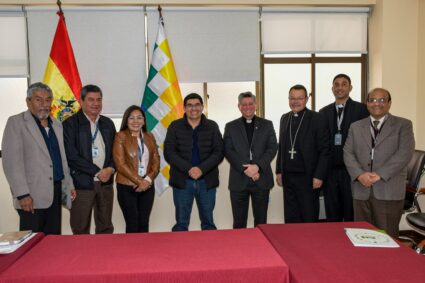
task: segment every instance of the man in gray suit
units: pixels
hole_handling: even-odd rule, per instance
[[[249,199],[251,196],[254,218],[254,225],[263,224],[267,223],[267,213],[270,189],[274,187],[273,175],[271,167],[271,162],[276,154],[277,150],[277,141],[275,132],[271,121],[261,118],[255,115],[256,107],[255,95],[250,92],[244,92],[239,95],[238,100],[238,107],[243,116],[226,124],[224,135],[225,155],[231,166],[229,181],[229,186],[234,223],[233,221],[233,228],[246,228],[247,222]]]
[[[14,202],[14,206],[17,210],[20,217],[20,230],[31,230],[48,234],[61,234],[61,206],[62,190],[74,199],[76,195],[70,176],[64,147],[62,125],[55,119],[49,115],[53,97],[51,89],[43,83],[35,83],[29,86],[26,99],[28,110],[8,118],[2,141],[2,159],[4,172],[10,186]]]
[[[368,221],[380,229],[384,230],[393,237],[398,237],[398,227],[403,208],[405,193],[406,167],[412,157],[415,146],[412,124],[409,120],[391,115],[389,111],[391,104],[391,96],[388,90],[381,88],[375,88],[367,95],[367,106],[370,116],[352,124],[344,147],[344,161],[352,181],[352,189],[354,204],[354,221]]]

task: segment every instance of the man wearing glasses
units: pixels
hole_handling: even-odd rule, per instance
[[[199,94],[191,93],[184,98],[184,117],[171,123],[168,128],[166,137],[164,143],[164,155],[165,159],[170,165],[170,178],[169,182],[173,189],[173,198],[176,210],[176,224],[173,226],[172,231],[187,231],[194,199],[195,199],[198,207],[202,230],[216,230],[213,218],[213,211],[215,206],[216,192],[216,188],[219,184],[219,177],[218,166],[224,158],[224,149],[222,137],[217,123],[208,119],[202,114],[203,108],[203,99]]]
[[[402,213],[405,195],[406,168],[414,152],[415,144],[411,121],[403,118],[394,116],[389,113],[391,105],[391,96],[388,90],[381,88],[375,88],[367,95],[367,106],[370,116],[352,124],[344,147],[344,161],[352,181],[352,189],[354,204],[354,221],[368,221],[380,229],[384,230],[393,237],[398,237],[398,228]]]
[[[325,118],[320,114],[312,111],[306,108],[308,97],[306,88],[301,85],[296,85],[290,88],[289,95],[289,104],[291,111],[282,116],[280,123],[279,145],[276,164],[276,180],[279,185],[284,187],[284,213],[285,223],[315,222],[318,221],[319,211],[319,190],[326,175],[329,156],[329,135],[326,127]]]

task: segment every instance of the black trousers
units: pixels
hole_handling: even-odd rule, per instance
[[[45,209],[34,209],[34,213],[23,211],[25,210],[19,209],[17,210],[20,218],[20,230],[31,230],[34,232],[42,232],[47,235],[50,234],[61,234],[61,214],[62,210],[61,203],[61,181],[59,181],[54,183],[53,189],[54,191],[53,200],[51,206]]]
[[[283,183],[284,191],[283,195],[284,199],[284,215],[285,223],[293,223],[314,222],[318,222],[320,204],[319,203],[319,189],[313,189],[312,183],[313,177],[303,173],[297,173],[283,172]]]
[[[270,190],[258,188],[257,186],[249,186],[242,191],[230,191],[231,202],[233,215],[233,229],[246,228],[247,226],[247,222],[249,206],[249,201],[251,197],[254,220],[254,225],[263,224],[267,224],[267,214],[269,199]]]
[[[144,192],[136,192],[132,186],[117,184],[117,198],[123,214],[126,224],[126,233],[149,232],[149,221],[150,215],[154,202],[155,190],[154,186]]]
[[[323,188],[327,221],[331,222],[346,221],[354,221],[353,202],[351,188],[351,179],[346,169],[344,168],[332,168],[329,172]]]

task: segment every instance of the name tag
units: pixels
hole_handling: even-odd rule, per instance
[[[99,148],[96,146],[92,146],[92,158],[96,158],[99,157]]]
[[[342,134],[340,133],[336,133],[334,139],[334,145],[335,145],[339,146],[342,145]]]
[[[138,175],[141,176],[145,176],[145,170],[144,166],[139,166],[138,171]]]

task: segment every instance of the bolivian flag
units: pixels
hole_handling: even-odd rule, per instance
[[[77,66],[75,60],[71,43],[68,34],[63,14],[62,12],[58,12],[59,19],[50,54],[44,76],[43,82],[47,84],[52,90],[54,96],[52,106],[51,115],[61,121],[62,121],[69,117],[78,111],[80,107],[79,103],[80,91],[82,86]]]

